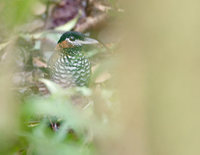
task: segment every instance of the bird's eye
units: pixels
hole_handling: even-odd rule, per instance
[[[71,41],[75,41],[75,37],[74,36],[70,36],[69,39]]]

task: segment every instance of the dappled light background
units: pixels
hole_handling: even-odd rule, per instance
[[[16,0],[10,1],[2,0],[0,4],[1,21],[0,32],[0,85],[0,154],[50,154],[109,154],[119,155],[123,154],[132,155],[178,155],[199,154],[200,125],[199,124],[200,80],[199,64],[200,66],[199,37],[199,8],[200,2],[194,0],[190,1],[160,1],[156,0],[150,1],[133,1],[129,0],[121,1],[110,0],[106,1],[93,0],[89,9],[90,16],[84,13],[85,3],[77,10],[72,7],[68,11],[74,14],[70,16],[62,9],[66,7],[64,3],[52,2],[56,6],[53,10],[49,5],[50,11],[54,10],[52,14],[44,11],[49,1],[39,1]],[[69,105],[65,106],[59,105],[60,111],[53,110],[55,103],[71,102],[69,98],[62,96],[64,91],[58,88],[51,83],[46,82],[47,86],[56,93],[49,97],[43,97],[35,92],[36,80],[45,74],[41,68],[45,68],[47,59],[52,54],[58,40],[63,31],[72,29],[83,32],[88,32],[106,46],[106,49],[98,48],[90,51],[88,55],[91,59],[93,75],[92,80],[94,84],[88,89],[84,88],[76,91],[81,91],[84,97],[88,98],[89,104],[81,110]],[[41,115],[51,115],[63,116],[66,120],[71,116],[69,123],[78,134],[71,134],[67,139],[63,138],[66,133],[61,131],[56,134],[44,128],[46,122],[42,120],[38,126],[37,120],[41,120]],[[100,11],[94,11],[91,6],[100,7]],[[18,84],[23,78],[23,86]],[[24,52],[20,53],[18,49],[22,48]],[[25,66],[31,62],[31,67]],[[48,109],[48,103],[53,104]],[[22,42],[17,41],[21,36]],[[64,21],[61,17],[65,13]],[[48,19],[42,16],[47,15]],[[35,20],[35,16],[40,17]],[[68,110],[64,110],[67,106]]]

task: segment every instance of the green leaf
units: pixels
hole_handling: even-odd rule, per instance
[[[73,29],[77,22],[80,16],[80,12],[76,17],[69,21],[67,23],[56,28],[55,29],[55,30],[60,31],[71,31],[69,30]]]
[[[0,51],[6,47],[9,43],[10,42],[4,42],[6,43],[1,43],[0,46]]]
[[[44,83],[47,87],[51,94],[55,94],[55,93],[63,91],[62,90],[62,88],[58,85],[51,81],[46,79],[40,79],[40,81]]]
[[[82,95],[87,96],[91,96],[92,94],[92,93],[91,89],[90,89],[86,87],[76,87],[76,89],[75,87],[76,91],[81,93]]]

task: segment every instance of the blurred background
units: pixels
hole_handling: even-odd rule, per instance
[[[178,155],[199,154],[200,127],[199,122],[199,101],[200,81],[199,62],[200,58],[199,47],[199,2],[195,0],[189,1],[165,1],[97,0],[0,0],[0,7],[0,85],[0,154],[36,154],[41,155],[49,154],[92,155],[96,154],[105,155],[119,154],[134,155]],[[90,87],[73,90],[64,90],[48,80],[44,82],[52,93],[46,97],[38,93],[37,82],[46,75],[47,62],[54,50],[59,37],[65,32],[70,30],[78,31],[98,40],[102,44],[89,48],[86,54],[92,65],[92,78]],[[58,117],[64,122],[58,131],[52,131],[48,126],[49,118]],[[73,105],[69,94],[78,94],[87,99],[87,104],[82,106]]]

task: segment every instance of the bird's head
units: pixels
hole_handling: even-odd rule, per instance
[[[57,50],[61,50],[70,49],[79,48],[83,46],[83,45],[92,44],[97,44],[98,42],[97,40],[90,38],[79,32],[71,31],[67,31],[69,32],[64,33],[60,38],[56,47]]]

